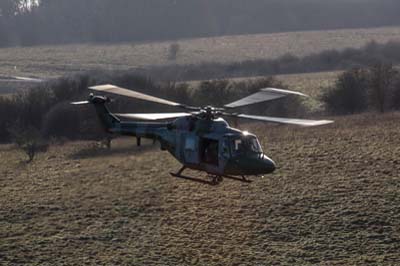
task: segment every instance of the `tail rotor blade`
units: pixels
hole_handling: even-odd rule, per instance
[[[83,105],[90,104],[90,102],[88,101],[80,101],[78,102],[71,102],[72,105]]]

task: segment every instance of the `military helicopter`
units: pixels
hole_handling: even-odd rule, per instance
[[[91,93],[87,101],[73,102],[74,105],[93,104],[104,128],[108,133],[132,136],[137,137],[137,144],[140,145],[141,138],[147,138],[159,141],[162,150],[166,150],[182,164],[182,169],[170,175],[177,177],[215,185],[221,182],[224,177],[245,182],[251,182],[246,176],[258,176],[272,173],[276,168],[275,162],[264,153],[256,136],[248,132],[232,128],[222,117],[238,118],[266,122],[304,126],[318,126],[333,123],[329,120],[309,120],[249,115],[233,112],[235,108],[273,100],[290,95],[307,96],[299,92],[272,88],[262,89],[258,92],[242,99],[219,107],[208,106],[204,107],[195,107],[163,99],[113,85],[106,84],[88,88],[98,92],[115,94],[175,107],[185,110],[185,112],[169,113],[133,113],[129,114],[117,113],[113,115],[105,105],[111,101],[108,97]],[[211,179],[207,180],[183,175],[183,171],[188,168],[206,172]],[[136,120],[146,120],[140,122]]]

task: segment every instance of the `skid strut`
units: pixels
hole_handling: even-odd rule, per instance
[[[223,177],[233,180],[238,181],[245,183],[252,183],[252,181],[245,178],[247,177],[243,176],[241,178],[239,177],[224,175]]]
[[[226,175],[217,175],[209,174],[208,177],[211,180],[206,180],[194,177],[182,175],[182,174],[187,167],[184,166],[179,169],[177,173],[173,173],[171,172],[170,174],[175,177],[188,180],[197,182],[210,185],[217,185],[223,181],[223,178],[225,178],[246,183],[250,183],[253,181],[246,179],[246,176],[238,177]]]
[[[212,181],[209,181],[198,178],[187,176],[182,175],[183,171],[187,168],[184,166],[176,173],[170,173],[171,175],[175,177],[192,181],[205,184],[211,185],[215,185],[218,184]]]

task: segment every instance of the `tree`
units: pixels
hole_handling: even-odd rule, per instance
[[[326,93],[323,94],[321,98],[323,102],[325,102],[327,108],[330,112],[340,114],[351,114],[360,112],[365,111],[368,107],[367,99],[368,79],[368,71],[361,69],[352,69],[341,74],[338,78],[334,86],[328,89]]]
[[[370,71],[369,90],[369,100],[371,105],[377,110],[382,113],[386,111],[390,106],[390,100],[394,78],[396,72],[391,64],[384,64],[380,63],[382,64],[377,64],[372,67]]]
[[[0,0],[0,16],[2,16],[8,18],[12,17],[17,14],[19,1],[13,0]]]
[[[19,148],[25,152],[28,157],[27,163],[33,162],[32,161],[37,152],[45,152],[48,148],[48,144],[42,137],[39,130],[33,127],[29,127],[25,128],[19,123],[15,123],[9,130],[14,142]]]

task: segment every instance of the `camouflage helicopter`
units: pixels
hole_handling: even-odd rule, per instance
[[[140,113],[124,114],[120,113],[114,114],[110,112],[106,105],[111,99],[105,96],[95,95],[91,93],[87,101],[73,102],[74,105],[93,104],[104,128],[108,133],[132,136],[136,137],[139,146],[141,138],[147,138],[159,141],[162,150],[166,150],[182,164],[182,168],[178,172],[170,174],[176,177],[212,184],[219,184],[224,177],[245,182],[251,182],[245,177],[250,176],[257,176],[272,173],[276,167],[274,161],[264,154],[261,146],[256,136],[247,132],[232,128],[222,117],[238,118],[266,122],[304,126],[319,126],[334,122],[327,120],[310,120],[250,115],[232,112],[235,108],[277,99],[290,95],[307,96],[302,93],[286,90],[271,88],[266,88],[240,100],[227,104],[222,107],[195,107],[171,101],[112,85],[100,85],[88,88],[98,92],[120,95],[180,108],[187,112],[167,113]],[[183,171],[188,168],[206,172],[212,180],[206,180],[182,175]]]

